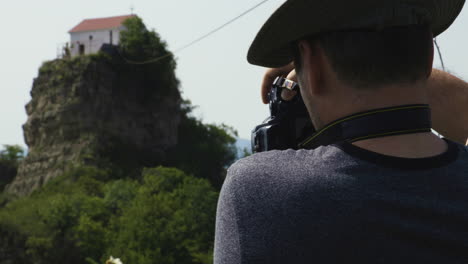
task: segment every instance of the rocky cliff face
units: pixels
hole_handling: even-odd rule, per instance
[[[41,68],[38,76],[34,81],[31,93],[32,100],[26,105],[28,120],[23,126],[25,140],[30,149],[28,155],[20,165],[17,176],[11,184],[6,187],[6,191],[20,196],[28,194],[45,183],[64,172],[67,168],[76,164],[92,164],[107,161],[116,163],[124,162],[130,167],[152,166],[160,163],[164,158],[165,151],[176,144],[180,112],[180,94],[177,88],[178,83],[172,69],[162,68],[160,73],[153,72],[155,67],[132,66],[103,55],[57,60],[45,63]]]

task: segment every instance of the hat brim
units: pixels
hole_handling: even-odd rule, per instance
[[[301,0],[288,0],[274,12],[259,31],[249,49],[247,57],[248,62],[252,64],[267,67],[280,67],[290,63],[293,59],[291,48],[292,42],[306,36],[326,32],[348,29],[360,28],[356,25],[364,25],[362,19],[367,17],[371,14],[378,17],[375,11],[396,4],[396,0],[359,0],[355,1],[345,0],[329,0],[323,1]],[[445,31],[455,20],[463,8],[465,0],[406,0],[401,2],[424,11],[426,17],[435,37]],[[387,26],[405,25],[405,21],[394,20],[398,23],[388,24]]]

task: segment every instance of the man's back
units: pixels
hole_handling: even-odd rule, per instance
[[[238,162],[231,167],[220,195],[216,224],[215,263],[337,263],[341,262],[366,263],[467,263],[468,255],[468,153],[463,146],[448,142],[449,150],[438,156],[420,159],[410,159],[385,156],[356,147],[348,143],[334,145],[311,150],[272,151],[253,155]]]

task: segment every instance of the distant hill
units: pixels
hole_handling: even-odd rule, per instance
[[[242,157],[244,152],[244,148],[247,148],[248,151],[251,152],[251,141],[248,139],[246,139],[238,138],[236,142],[236,146],[238,150],[238,158],[240,158]]]

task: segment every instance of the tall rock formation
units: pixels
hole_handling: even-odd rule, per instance
[[[25,140],[30,152],[20,166],[17,175],[12,183],[6,187],[6,191],[21,196],[26,195],[62,173],[70,166],[108,162],[132,168],[158,165],[164,158],[165,151],[176,144],[180,112],[180,96],[177,80],[174,73],[175,62],[152,66],[130,65],[116,58],[101,54],[70,59],[60,59],[45,63],[40,69],[38,77],[34,80],[31,95],[32,99],[26,106],[28,120],[23,126]]]

